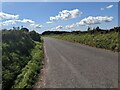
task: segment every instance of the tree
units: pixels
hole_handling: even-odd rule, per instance
[[[21,28],[21,31],[25,32],[29,32],[29,29],[25,28]]]
[[[89,26],[87,30],[90,31],[91,29]]]
[[[96,27],[96,31],[100,31],[100,28],[98,27]]]
[[[31,36],[32,40],[37,41],[41,41],[40,36],[41,35],[35,32],[36,31],[31,31],[30,33],[29,31],[30,38]]]
[[[16,30],[16,27],[13,27],[13,30]]]

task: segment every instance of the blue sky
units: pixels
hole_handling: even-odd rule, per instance
[[[37,24],[41,25],[41,28],[37,28],[30,26],[30,22],[28,25],[28,23],[18,22],[14,24],[10,25],[2,26],[2,28],[12,28],[14,26],[20,26],[22,25],[29,28],[30,30],[34,30],[33,29],[40,33],[46,30],[51,30],[51,28],[54,28],[58,26],[62,26],[63,27],[58,30],[65,30],[69,31],[74,30],[86,30],[88,26],[93,27],[99,26],[100,27],[105,29],[115,27],[113,26],[118,26],[118,3],[116,2],[113,3],[113,2],[78,2],[58,2],[34,2],[36,3],[30,2],[15,2],[17,3],[11,2],[6,2],[2,3],[2,12],[5,13],[13,15],[19,15],[19,18],[16,18],[20,20],[27,19],[29,19],[35,22],[35,24]],[[108,16],[109,17],[113,17],[113,19],[112,20],[108,22],[104,22],[104,21],[99,23],[99,24],[82,25],[77,26],[72,28],[66,29],[66,25],[71,25],[75,23],[80,22],[82,19],[87,18],[90,16],[93,17],[103,16],[102,17]],[[51,15],[53,17],[54,17],[58,15],[59,13],[60,12],[64,10],[71,11],[76,9],[79,10],[80,14],[81,12],[83,13],[79,15],[74,18],[72,18],[65,20],[60,19],[58,20],[50,20]],[[51,24],[45,23],[47,22],[52,22]],[[111,7],[107,8],[107,7],[111,5],[112,5]],[[8,20],[4,19],[3,22]]]

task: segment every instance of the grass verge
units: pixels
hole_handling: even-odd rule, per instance
[[[87,45],[94,47],[106,49],[119,52],[120,50],[119,44],[120,38],[118,38],[119,33],[117,32],[109,32],[111,33],[103,34],[87,34],[89,33],[85,34],[69,34],[55,35],[48,36],[50,37],[60,39],[69,41],[74,42],[76,42]]]

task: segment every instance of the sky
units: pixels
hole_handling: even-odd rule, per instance
[[[1,20],[0,24],[0,28],[5,28],[9,29],[15,26],[15,27],[22,26],[29,28],[31,30],[35,30],[40,33],[41,33],[47,30],[70,31],[76,30],[80,30],[82,31],[87,30],[88,26],[92,28],[99,26],[100,28],[107,29],[112,28],[116,26],[118,26],[118,3],[116,2],[4,2],[0,5],[2,5],[2,10],[0,13],[0,20]]]

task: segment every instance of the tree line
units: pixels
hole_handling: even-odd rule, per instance
[[[110,32],[120,32],[120,27],[116,27],[109,29],[104,30],[106,29],[102,29],[98,27],[91,29],[93,28],[87,27],[89,28],[85,31],[77,30],[79,31],[70,31],[72,32],[66,31],[46,31],[41,34],[44,35],[52,35],[56,34],[54,35],[58,34],[56,35],[61,34],[82,34],[86,33],[95,34],[99,34],[97,33],[102,34],[106,34]]]

